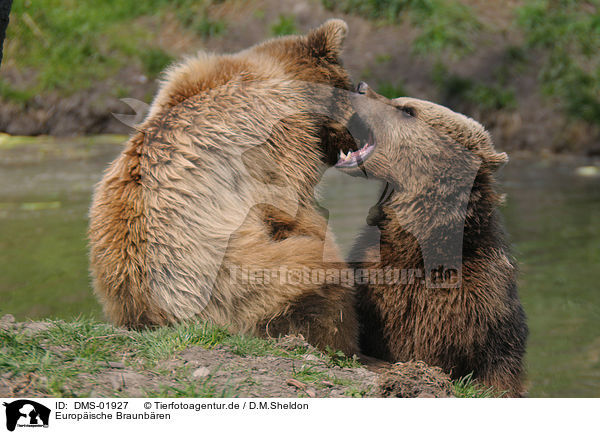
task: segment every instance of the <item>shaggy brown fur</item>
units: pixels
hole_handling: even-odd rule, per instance
[[[383,282],[358,284],[358,314],[362,327],[360,345],[365,354],[393,362],[419,360],[442,367],[456,378],[472,373],[474,378],[511,396],[520,396],[523,392],[523,359],[528,332],[524,312],[517,296],[515,267],[496,208],[500,200],[493,189],[493,171],[507,161],[506,154],[494,152],[489,134],[475,121],[436,104],[411,98],[386,99],[376,94],[361,83],[359,90],[367,95],[357,97],[355,108],[375,134],[377,146],[374,152],[363,164],[367,175],[387,180],[394,193],[371,210],[369,223],[380,228],[382,241],[378,244],[363,238],[357,241],[354,254],[361,253],[365,263],[355,264],[356,268],[421,270],[422,276],[388,285]],[[431,273],[437,263],[455,268],[458,273],[448,275]],[[372,262],[379,248],[382,262]],[[458,232],[458,249],[447,240],[455,241]],[[345,169],[355,175],[362,173],[357,169]],[[434,267],[428,271],[427,259]]]
[[[238,273],[239,269],[323,268],[323,257],[342,263],[335,245],[325,245],[326,223],[313,207],[313,190],[332,155],[332,140],[350,140],[342,125],[313,110],[316,105],[338,104],[334,88],[347,89],[351,83],[338,58],[348,26],[341,20],[331,20],[307,35],[277,38],[233,55],[199,54],[170,69],[143,124],[97,186],[90,214],[91,269],[96,293],[110,319],[117,325],[131,327],[160,325],[191,319],[205,320],[228,327],[231,331],[260,335],[301,334],[318,347],[330,346],[352,354],[357,348],[358,335],[353,290],[342,286],[305,282],[291,283],[278,279],[250,281]],[[316,93],[313,84],[323,84]]]

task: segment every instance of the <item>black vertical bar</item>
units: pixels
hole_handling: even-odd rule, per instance
[[[3,43],[5,38],[6,32],[7,27],[9,22],[9,16],[12,4],[12,0],[0,0],[0,64],[1,64],[3,52]]]

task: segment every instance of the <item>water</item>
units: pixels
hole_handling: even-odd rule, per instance
[[[121,139],[108,138],[104,137],[57,142],[49,138],[31,141],[3,143],[0,138],[0,314],[11,313],[18,319],[53,317],[68,318],[80,314],[91,315],[101,318],[101,310],[90,289],[86,240],[87,222],[86,217],[93,185],[99,178],[106,165],[122,149]]]
[[[530,335],[527,360],[530,375],[532,396],[600,397],[600,178],[584,178],[576,176],[571,165],[551,165],[516,162],[506,168],[503,178],[504,189],[508,194],[508,202],[504,212],[520,264],[520,292],[529,321]]]
[[[530,397],[600,397],[600,178],[586,178],[575,175],[576,162],[540,162],[514,159],[501,173],[503,191],[508,194],[507,205],[502,209],[520,264],[520,294],[527,313],[531,332],[527,357]],[[0,136],[0,314],[11,313],[19,320],[51,317],[68,319],[81,314],[102,319],[101,310],[92,293],[87,269],[86,218],[92,189],[106,166],[120,151],[122,138],[102,137],[58,141],[49,138],[10,140]],[[325,177],[329,187],[323,191],[318,203],[329,210],[330,225],[342,250],[347,252],[370,206],[377,201],[378,183],[367,181],[348,181],[329,171]]]

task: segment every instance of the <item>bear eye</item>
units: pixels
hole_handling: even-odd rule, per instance
[[[411,117],[415,117],[416,114],[414,109],[412,107],[406,106],[398,106],[397,109],[401,111],[407,115]]]

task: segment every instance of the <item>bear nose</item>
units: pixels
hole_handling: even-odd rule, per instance
[[[367,83],[363,81],[359,82],[356,89],[357,93],[362,94],[366,94],[367,91],[369,87]]]

